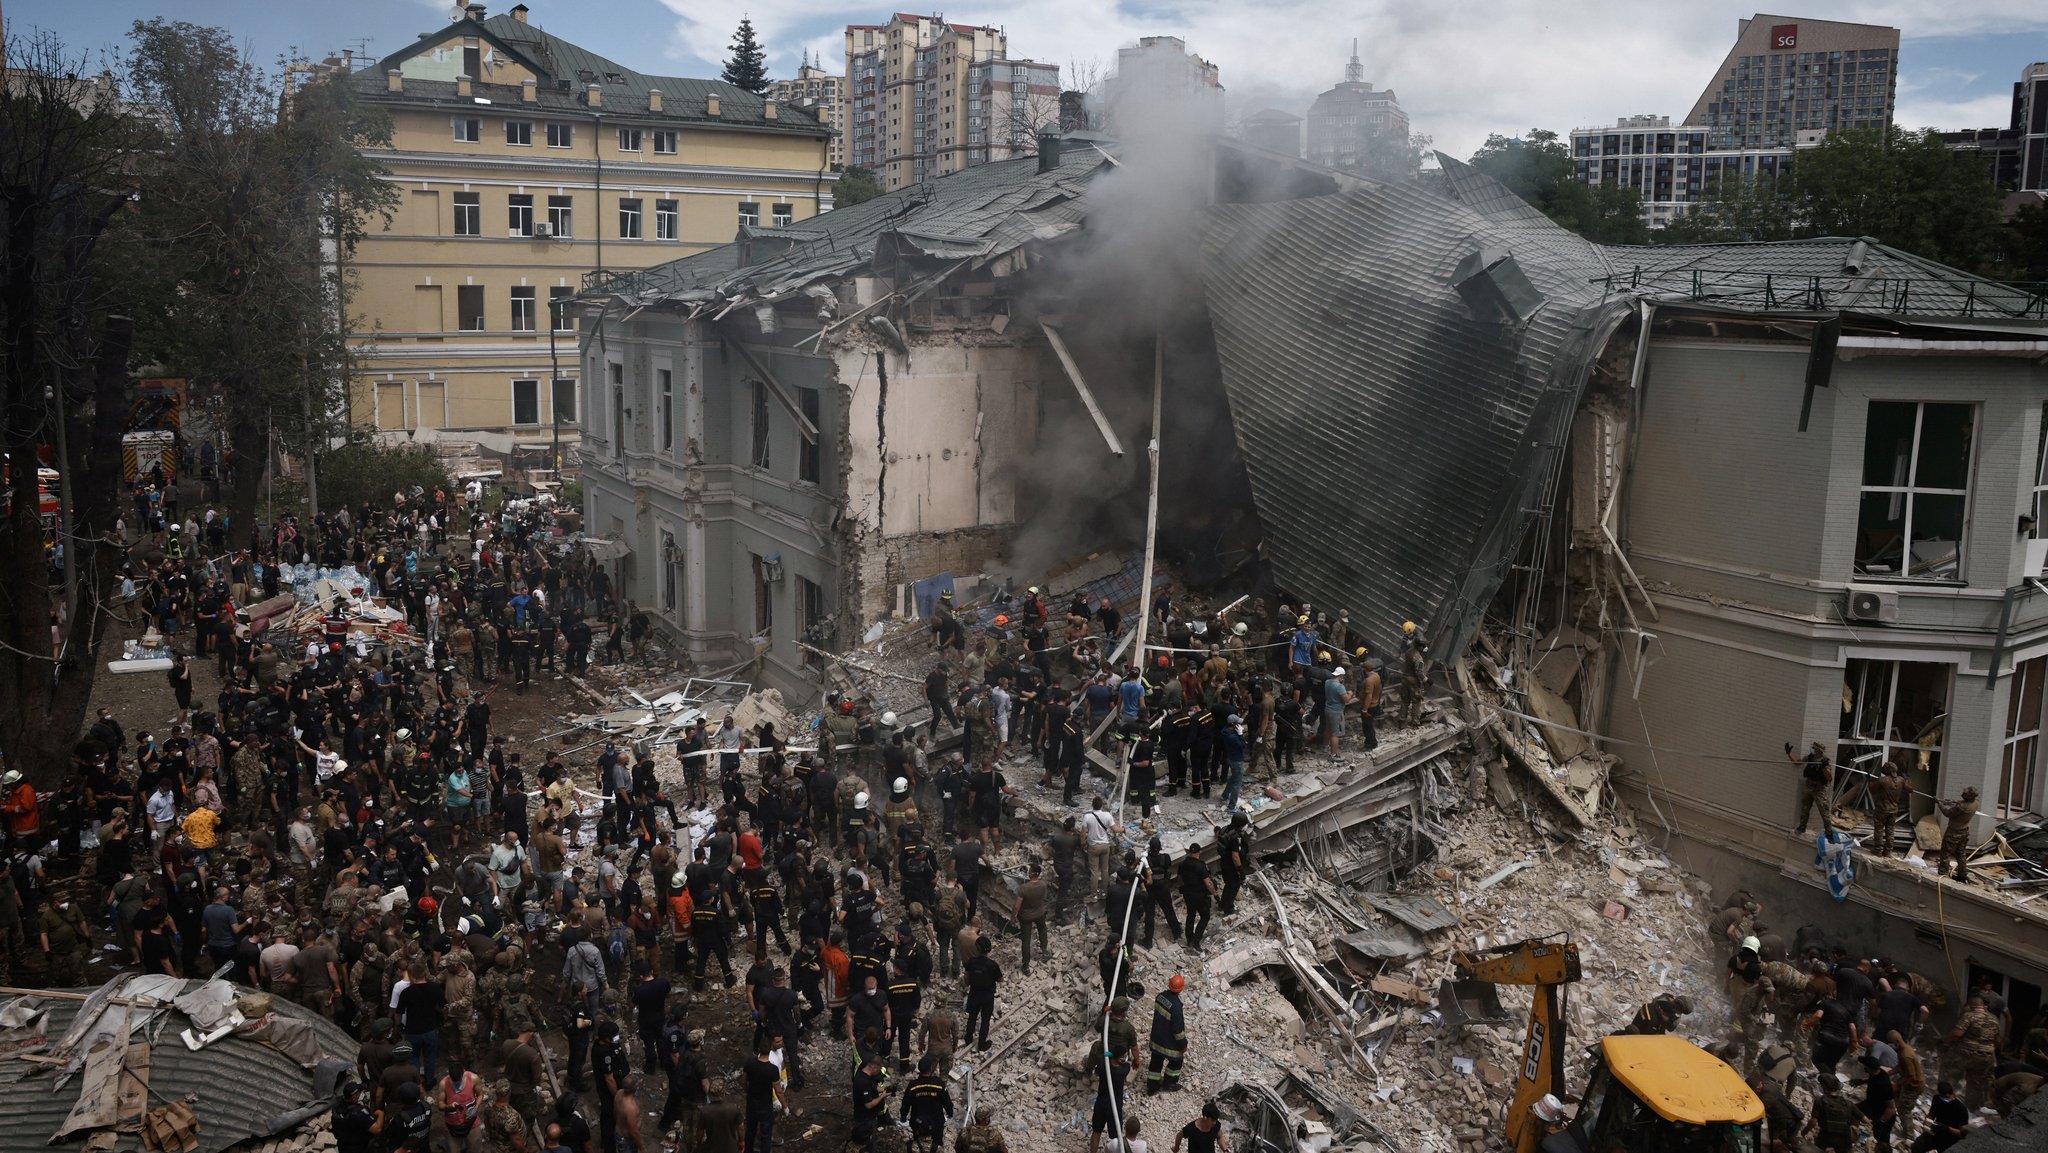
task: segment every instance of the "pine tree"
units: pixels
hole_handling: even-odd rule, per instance
[[[765,52],[758,42],[750,18],[742,18],[731,42],[731,53],[723,69],[722,80],[744,90],[758,94],[765,92],[769,86],[765,62]]]

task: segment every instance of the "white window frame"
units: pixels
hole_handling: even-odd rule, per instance
[[[677,131],[670,129],[657,129],[652,132],[652,151],[659,155],[677,155],[679,141]]]
[[[562,423],[574,426],[580,424],[580,415],[577,377],[553,377],[550,399],[555,406],[554,412],[562,414],[557,417],[551,415],[551,419],[558,419]],[[562,385],[567,385],[569,393],[566,406],[562,404],[559,394]]]
[[[575,325],[569,318],[565,308],[556,307],[555,300],[573,298],[575,291],[573,287],[565,286],[551,286],[549,292],[551,324],[555,325],[554,332],[570,332],[575,330]]]
[[[771,205],[772,220],[774,225],[778,227],[785,227],[793,224],[793,204],[781,203]]]
[[[539,387],[539,380],[534,378],[516,378],[510,381],[512,425],[520,427],[529,427],[541,424],[540,416],[541,410]],[[520,420],[520,395],[523,385],[530,394],[529,398],[532,410],[532,420]]]
[[[549,121],[546,128],[546,145],[551,148],[568,149],[574,147],[575,126],[573,122]]]
[[[618,202],[619,221],[618,238],[628,240],[638,240],[643,238],[643,210],[644,200],[637,197],[621,197]]]
[[[453,194],[454,224],[454,236],[482,236],[480,193],[458,191]]]
[[[2032,810],[2039,788],[2043,717],[2048,714],[2048,702],[2037,703],[2033,728],[2020,729],[2028,695],[2040,701],[2048,680],[2048,655],[2015,662],[2007,679],[2010,686],[2001,752],[2001,771],[1989,809],[1990,816],[2002,820]]]
[[[641,152],[644,141],[643,129],[635,127],[620,126],[617,130],[617,138],[618,150],[623,153],[629,152],[634,153]]]
[[[534,215],[533,198],[531,194],[512,193],[508,195],[508,233],[514,236],[533,237]]]
[[[480,117],[451,117],[452,134],[454,142],[480,143]]]
[[[1912,404],[1915,410],[1914,433],[1906,459],[1907,473],[1902,484],[1874,485],[1863,483],[1860,473],[1863,465],[1859,459],[1859,532],[1862,499],[1873,493],[1892,494],[1894,503],[1905,502],[1900,519],[1901,531],[1900,571],[1896,573],[1868,573],[1852,569],[1857,580],[1947,583],[1961,582],[1969,542],[1971,481],[1974,477],[1974,467],[1983,410],[1980,405],[1966,402],[1901,400],[1873,397],[1868,403],[1872,408],[1879,404]],[[1970,457],[1965,464],[1964,487],[1958,489],[1925,487],[1916,483],[1927,406],[1935,404],[1972,409]],[[1961,497],[1963,508],[1953,576],[1912,576],[1913,513],[1919,497]],[[1865,415],[1867,436],[1870,408]]]
[[[532,286],[513,286],[510,290],[511,331],[537,331],[536,311],[537,307],[537,289]]]
[[[573,224],[574,218],[573,195],[548,195],[547,214],[552,236],[558,239],[573,239]]]
[[[2043,518],[2048,515],[2048,408],[2044,408],[2040,415],[2041,425],[2037,441],[2037,457],[2030,512],[2034,522],[2031,535],[2034,539],[2048,539],[2048,526],[2043,525]]]
[[[741,226],[753,226],[758,227],[760,222],[760,204],[756,201],[740,201],[738,205],[738,221]]]
[[[1917,770],[1920,755],[1929,754],[1932,784],[1940,786],[1947,731],[1946,719],[1953,714],[1956,687],[1955,666],[1947,661],[1907,661],[1882,657],[1850,657],[1844,668],[1844,688],[1852,710],[1844,714],[1844,725],[1853,727],[1851,732],[1837,737],[1835,753],[1836,773],[1834,788],[1837,793],[1851,784],[1857,772],[1875,774],[1886,760],[1895,758],[1909,776]],[[1942,742],[1924,746],[1914,739],[1918,734],[1897,732],[1900,682],[1904,665],[1925,664],[1940,670],[1948,681],[1943,697],[1943,712],[1924,727],[1940,731]],[[1855,732],[1865,714],[1866,693],[1881,682],[1885,682],[1880,723],[1874,732]],[[1888,683],[1883,674],[1889,668]]]
[[[514,147],[532,147],[532,121],[517,119],[507,119],[504,123],[507,145]]]
[[[656,199],[655,204],[655,239],[659,241],[679,241],[680,224],[679,199]]]

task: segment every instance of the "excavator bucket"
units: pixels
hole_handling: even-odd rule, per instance
[[[1496,985],[1492,982],[1479,980],[1447,980],[1441,982],[1438,992],[1438,1007],[1446,1025],[1458,1027],[1471,1023],[1501,1020],[1511,1015],[1500,1002]]]

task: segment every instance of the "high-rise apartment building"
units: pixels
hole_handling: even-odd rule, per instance
[[[845,32],[846,164],[873,170],[888,191],[974,165],[1034,153],[1038,128],[1060,122],[1058,66],[1008,58],[1006,35],[994,27],[947,23],[939,17],[897,13],[884,25],[848,25]]]
[[[847,107],[844,90],[844,77],[827,71],[806,60],[794,78],[771,81],[767,95],[784,106],[810,113],[833,131],[828,145],[828,161],[835,169],[846,164],[846,123]]]
[[[1577,178],[1587,184],[1618,184],[1636,191],[1642,198],[1646,222],[1659,227],[1686,210],[1720,179],[1770,177],[1789,168],[1798,149],[1815,146],[1837,131],[1888,128],[1894,113],[1900,32],[1890,27],[1759,14],[1739,22],[1737,41],[1686,117],[1674,126],[1666,116],[1626,116],[1610,124],[1573,130],[1571,145]]]
[[[1410,120],[1392,89],[1377,89],[1366,80],[1354,40],[1353,51],[1345,70],[1345,80],[1320,94],[1313,103],[1306,119],[1308,159],[1324,166],[1352,171],[1396,175],[1413,164],[1415,156],[1410,147]]]
[[[1152,127],[1173,136],[1190,127],[1209,134],[1220,134],[1224,126],[1225,102],[1219,67],[1189,50],[1181,37],[1149,36],[1119,50],[1116,71],[1101,84],[1105,126],[1109,131],[1157,137],[1158,133],[1129,123],[1132,119],[1153,121]]]
[[[2009,192],[2048,190],[2048,62],[2036,62],[2023,69],[2020,81],[2015,81],[2010,126],[1997,129],[1990,128],[1942,132],[1942,137],[1955,152],[1979,155],[1986,162],[1998,187]]]
[[[354,368],[350,415],[356,423],[430,440],[451,429],[502,452],[519,438],[547,438],[557,415],[574,430],[579,386],[574,323],[552,306],[579,291],[585,274],[658,265],[732,241],[740,227],[792,224],[831,208],[832,179],[822,179],[828,130],[810,115],[719,81],[641,74],[528,24],[526,5],[487,19],[482,4],[471,4],[465,14],[353,76],[358,96],[392,117],[392,140],[366,154],[384,167],[402,203],[386,227],[371,227],[351,260]]]

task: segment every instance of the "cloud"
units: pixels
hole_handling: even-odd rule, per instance
[[[1758,14],[1756,0],[1644,6],[1637,0],[1510,0],[1273,0],[1255,5],[1236,0],[1004,0],[966,7],[942,6],[949,21],[1003,26],[1014,56],[1056,63],[1093,60],[1112,65],[1118,49],[1145,35],[1180,35],[1194,51],[1219,65],[1233,116],[1268,106],[1304,114],[1316,93],[1341,80],[1354,36],[1368,81],[1396,91],[1416,130],[1452,155],[1469,155],[1489,134],[1595,125],[1638,112],[1683,117],[1710,81],[1736,35],[1738,19]],[[1942,7],[1936,24],[1921,0],[1852,0],[1824,5],[1828,18],[1899,26],[1906,37],[1900,123],[2004,123],[2004,111],[1983,120],[1988,100],[1972,94],[1969,62],[1946,58],[1922,74],[1913,72],[1913,42],[1939,46],[1963,37],[2009,36],[2048,28],[2048,7],[2035,0],[1957,0]],[[677,19],[670,56],[715,74],[738,19],[749,14],[769,50],[772,75],[792,74],[805,48],[824,52],[826,68],[841,68],[840,37],[849,9],[825,0],[661,0]],[[884,22],[894,9],[877,6],[855,14],[861,22]]]

